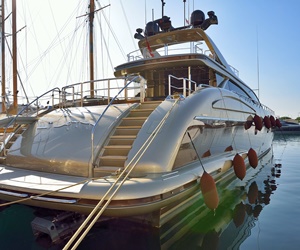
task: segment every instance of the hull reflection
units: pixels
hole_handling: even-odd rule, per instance
[[[208,210],[204,205],[200,197],[195,203],[184,211],[173,220],[168,223],[162,228],[160,236],[161,244],[162,249],[184,249],[187,245],[192,249],[239,249],[239,247],[251,233],[251,229],[255,226],[259,216],[265,206],[269,204],[271,200],[271,196],[277,188],[276,179],[280,177],[281,169],[281,165],[273,163],[273,156],[271,151],[259,162],[258,168],[252,171],[252,176],[243,181],[233,181],[229,178],[227,183],[220,183],[217,187],[219,191],[222,190],[220,203],[218,208],[214,211]]]
[[[257,168],[249,170],[248,179],[241,181],[237,180],[233,175],[228,176],[226,181],[223,181],[217,184],[221,199],[218,208],[214,211],[210,210],[205,206],[201,195],[195,195],[185,202],[181,204],[181,212],[176,211],[176,215],[170,214],[168,219],[160,229],[155,229],[142,226],[128,219],[116,219],[100,223],[87,236],[83,242],[80,249],[88,248],[94,244],[100,247],[109,247],[113,250],[125,245],[134,249],[184,249],[188,245],[190,249],[238,249],[239,247],[251,233],[251,230],[256,224],[260,214],[265,206],[269,204],[271,200],[271,196],[277,188],[276,179],[280,177],[281,165],[274,162],[271,150],[264,158],[260,160]]]

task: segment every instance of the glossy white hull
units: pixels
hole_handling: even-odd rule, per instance
[[[266,153],[270,148],[274,134],[265,127],[255,134],[254,126],[248,130],[244,129],[244,124],[248,117],[257,113],[264,115],[271,115],[267,111],[250,105],[231,92],[221,94],[220,90],[213,88],[202,88],[187,98],[179,101],[172,109],[163,126],[135,164],[133,170],[120,189],[114,196],[103,214],[109,216],[131,216],[154,212],[188,197],[199,191],[199,180],[203,170],[197,155],[201,157],[201,161],[206,171],[219,181],[233,171],[232,160],[236,153],[241,154],[247,163],[247,153],[250,148],[255,149],[259,157]],[[66,110],[57,110],[43,116],[37,122],[30,125],[26,132],[19,137],[11,148],[6,159],[6,165],[0,165],[0,199],[15,201],[23,199],[25,204],[49,208],[89,213],[101,199],[112,185],[116,182],[118,175],[99,177],[88,176],[90,166],[88,162],[91,155],[85,150],[91,146],[89,138],[92,120],[87,119],[87,115],[80,108],[70,108],[66,117]],[[160,120],[171,108],[176,100],[165,100],[148,117],[139,132],[128,155],[127,164],[131,160],[144,143]],[[118,124],[118,120],[125,116],[132,105],[122,105],[117,108],[113,108],[104,122],[99,125],[97,140],[105,142],[105,136]],[[188,130],[197,149],[197,154],[192,147],[187,134]],[[224,150],[229,146],[233,146],[231,151]],[[206,151],[210,152],[209,156],[203,156]],[[90,110],[100,109],[92,106]],[[111,197],[109,193],[105,200]],[[226,94],[227,99],[222,96]]]

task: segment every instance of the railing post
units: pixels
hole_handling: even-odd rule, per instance
[[[195,53],[195,51],[194,42],[190,42],[190,53]]]
[[[108,80],[108,105],[110,102],[110,80]]]
[[[168,87],[169,97],[171,94],[171,75],[168,75]]]
[[[143,103],[145,99],[145,89],[146,81],[143,77],[140,81],[140,102]]]
[[[83,85],[82,81],[80,85],[81,89],[81,107],[83,107]]]
[[[191,68],[189,65],[188,70],[188,74],[189,88],[188,86],[189,90],[188,93],[190,96],[191,92]]]
[[[52,92],[52,107],[54,107],[54,89]]]
[[[128,98],[128,89],[126,86],[124,96],[125,100],[129,99]],[[126,85],[126,79],[124,79],[124,88]]]
[[[38,117],[38,112],[39,108],[38,103],[38,97],[36,100],[36,106],[37,110],[36,113],[37,111],[37,115]],[[28,105],[28,107],[29,107],[29,106]],[[27,112],[28,112],[28,111],[27,110]]]
[[[63,101],[63,94],[62,90],[59,94],[60,98],[59,96],[60,99],[61,107],[62,108],[64,104]]]
[[[183,94],[185,98],[186,96],[186,78],[184,78],[183,81]]]
[[[168,55],[168,45],[166,43],[164,47],[165,55],[165,56]]]

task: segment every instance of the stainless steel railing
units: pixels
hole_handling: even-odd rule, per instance
[[[79,106],[83,106],[84,101],[95,100],[100,100],[105,101],[108,105],[112,98],[118,93],[120,89],[123,89],[121,98],[126,99],[131,99],[135,98],[136,94],[140,91],[140,95],[139,99],[143,100],[144,96],[144,91],[142,92],[141,86],[128,86],[124,88],[126,82],[131,80],[132,76],[128,77],[112,78],[81,82],[69,85],[62,88],[62,98],[64,106],[72,105],[76,102]],[[94,82],[94,88],[91,94],[90,84]]]
[[[179,78],[172,75],[169,75],[168,78],[168,92],[170,97],[171,95],[171,88],[174,88],[182,91],[183,96],[186,97],[187,95],[187,90],[189,95],[194,91],[195,91],[197,87],[197,83],[194,81],[187,78]],[[172,79],[181,80],[182,80],[182,87],[179,87],[172,85]],[[192,88],[192,84],[194,84],[194,88]],[[188,87],[187,85],[188,82]]]
[[[5,129],[3,135],[3,146],[4,154],[6,151],[6,140],[5,140],[7,132],[7,129],[11,126],[16,122],[17,118],[23,114],[25,110],[28,110],[31,106],[32,104],[36,103],[36,116],[38,116],[38,112],[41,110],[38,108],[39,104],[39,100],[50,93],[51,93],[52,102],[52,106],[54,106],[55,94],[56,93],[58,93],[58,97],[56,97],[60,100],[60,94],[61,92],[59,88],[57,87],[50,90],[39,96],[29,103],[22,108],[8,123],[5,127]],[[30,116],[33,117],[35,116]],[[60,103],[60,101],[58,102]]]

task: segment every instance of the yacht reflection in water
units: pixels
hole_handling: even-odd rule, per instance
[[[193,249],[238,249],[245,239],[250,236],[251,230],[255,225],[258,218],[264,207],[271,202],[271,196],[277,188],[276,179],[280,177],[281,173],[281,164],[276,164],[273,160],[272,151],[260,161],[258,168],[252,170],[252,173],[247,180],[240,181],[240,185],[237,181],[232,182],[230,176],[227,182],[223,182],[218,185],[218,191],[223,190],[220,194],[220,203],[218,207],[215,211],[209,210],[204,206],[200,205],[202,201],[200,199],[175,218],[173,225],[167,223],[164,228],[166,233],[161,233],[161,241],[162,249],[183,249],[187,245]],[[172,235],[170,231],[178,233]]]
[[[276,179],[280,177],[281,171],[281,164],[276,164],[273,160],[272,152],[269,152],[259,163],[256,169],[252,169],[248,175],[247,173],[248,178],[238,182],[233,175],[228,176],[226,181],[219,182],[217,185],[220,201],[218,208],[214,212],[205,206],[201,195],[196,195],[187,201],[181,206],[182,211],[178,214],[178,208],[176,208],[176,215],[170,214],[168,219],[160,229],[147,228],[126,219],[119,219],[111,220],[99,223],[86,237],[78,249],[90,249],[94,246],[115,249],[125,248],[129,249],[183,249],[187,246],[191,249],[238,249],[239,247],[251,233],[251,229],[255,226],[260,214],[265,206],[271,202],[271,196],[277,188]]]

